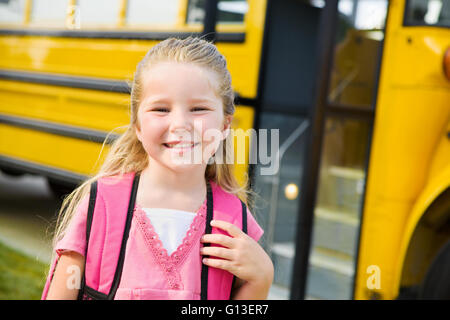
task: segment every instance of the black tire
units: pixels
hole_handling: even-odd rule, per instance
[[[2,168],[1,171],[5,174],[12,177],[19,177],[23,175],[25,173],[23,172],[18,170],[7,168]]]
[[[49,179],[47,179],[48,184],[50,189],[54,195],[54,196],[60,200],[63,200],[63,198],[72,192],[75,188],[75,186],[71,186],[60,182]]]
[[[439,299],[441,300],[446,299],[450,300],[450,238],[442,247],[438,252],[426,274],[421,289],[419,293],[419,299]]]

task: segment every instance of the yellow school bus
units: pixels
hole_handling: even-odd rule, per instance
[[[448,272],[450,259],[450,79],[448,58],[450,51],[450,1],[405,1],[390,1],[381,65],[369,166],[362,225],[356,283],[356,297],[364,298],[373,296],[387,299],[407,297],[450,299],[450,276]],[[378,266],[380,279],[378,288],[370,288],[371,265]]]
[[[103,159],[98,155],[108,133],[120,134],[128,121],[129,89],[126,82],[132,78],[136,64],[153,44],[168,37],[210,36],[227,59],[238,98],[234,128],[268,130],[267,138],[272,156],[268,162],[256,151],[258,162],[239,166],[235,173],[240,180],[248,171],[254,190],[259,194],[253,211],[265,232],[261,242],[275,264],[275,279],[269,295],[270,299],[366,299],[449,298],[450,218],[450,0],[257,0],[235,1],[175,0],[10,0],[0,2],[0,169],[6,173],[34,173],[48,177],[52,184],[77,183],[96,169]],[[263,135],[256,135],[251,146],[259,148]],[[269,175],[265,170],[276,163]]]
[[[300,244],[300,240],[307,242],[298,232],[296,254],[301,254],[302,248],[310,253],[297,257],[293,269],[300,269],[299,285],[300,294],[332,298],[378,299],[411,298],[450,298],[450,276],[448,271],[450,260],[450,95],[449,59],[450,49],[450,1],[394,0],[390,1],[326,1],[321,32],[323,56],[320,62],[315,111],[312,118],[313,131],[321,142],[310,150],[310,156],[305,156],[314,163],[304,168],[311,173],[302,180],[304,188],[312,184],[314,191],[304,191],[310,199],[303,199],[299,230],[310,232],[310,249]],[[309,257],[308,267],[304,267],[304,256]],[[306,283],[302,283],[302,274],[306,274]]]

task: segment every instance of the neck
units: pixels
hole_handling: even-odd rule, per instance
[[[174,171],[161,165],[155,161],[150,161],[150,164],[143,171],[141,175],[144,184],[152,189],[160,190],[161,192],[180,193],[189,194],[198,192],[200,190],[206,190],[205,171],[207,165],[199,165],[190,170],[180,171]]]

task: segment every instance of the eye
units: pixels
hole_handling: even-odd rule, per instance
[[[202,111],[209,110],[205,107],[196,107],[192,108],[192,111]]]
[[[169,109],[167,108],[153,108],[155,109],[151,109],[151,111],[160,112],[169,112]]]

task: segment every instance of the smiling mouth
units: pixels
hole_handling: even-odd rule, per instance
[[[189,149],[194,147],[200,144],[199,142],[195,143],[175,143],[171,144],[163,143],[163,144],[166,148],[173,149]]]

